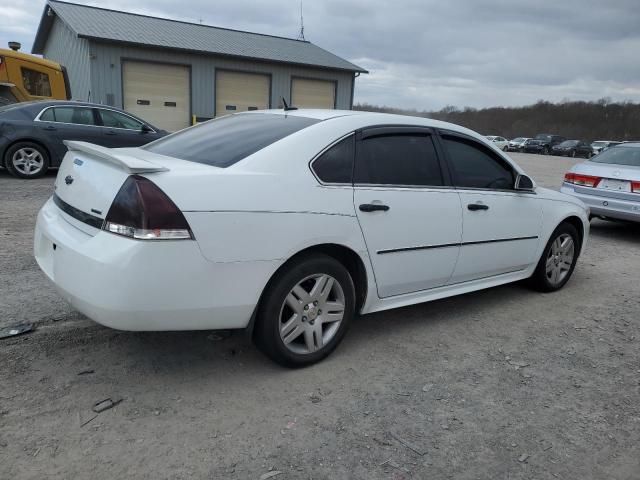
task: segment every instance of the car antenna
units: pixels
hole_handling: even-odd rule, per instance
[[[298,108],[293,106],[289,106],[284,97],[282,97],[282,101],[284,106],[284,111],[288,111],[297,110]]]

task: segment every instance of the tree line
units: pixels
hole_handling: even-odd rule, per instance
[[[391,107],[371,105],[366,103],[354,105],[354,110],[361,110],[418,116],[445,121],[461,125],[485,135],[500,135],[509,139],[517,137],[532,137],[540,133],[545,133],[561,135],[567,138],[590,141],[599,140],[640,140],[640,104],[631,102],[613,102],[607,97],[594,102],[578,101],[566,101],[555,103],[541,100],[532,105],[517,107],[495,107],[479,109],[468,107],[460,108],[453,106],[447,106],[438,111],[432,112],[400,109]]]

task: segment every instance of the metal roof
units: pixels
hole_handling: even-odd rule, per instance
[[[44,10],[31,53],[42,54],[55,16],[49,14],[49,8],[79,37],[102,41],[132,44],[154,47],[168,48],[200,53],[221,55],[268,61],[366,73],[364,69],[337,56],[309,42],[286,38],[166,19],[52,0],[48,0]]]

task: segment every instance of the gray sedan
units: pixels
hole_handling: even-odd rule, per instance
[[[561,191],[579,198],[590,208],[592,216],[607,218],[640,222],[640,143],[626,143],[609,148],[600,154],[587,161],[574,165],[565,176]]]

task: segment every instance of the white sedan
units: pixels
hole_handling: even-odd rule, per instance
[[[41,269],[75,308],[102,325],[125,330],[182,330],[248,328],[260,349],[281,365],[300,366],[316,362],[328,355],[342,340],[354,315],[391,309],[527,279],[540,291],[553,291],[562,287],[570,278],[589,233],[588,210],[577,198],[536,186],[513,161],[474,132],[455,125],[422,118],[360,112],[311,110],[283,111],[272,110],[231,115],[183,130],[140,148],[110,149],[72,140],[55,182],[55,192],[39,213],[35,234],[35,256]]]
[[[490,142],[494,144],[497,148],[503,151],[507,151],[509,142],[506,138],[499,136],[486,136],[485,138]]]

